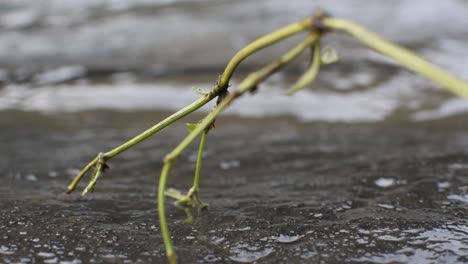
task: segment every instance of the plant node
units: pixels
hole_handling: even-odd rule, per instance
[[[87,186],[82,193],[82,196],[86,195],[88,192],[92,192],[94,191],[97,180],[101,174],[105,172],[105,170],[109,169],[110,168],[106,163],[104,156],[104,153],[99,153],[98,156],[96,164],[94,166],[95,168],[91,177],[90,181]]]
[[[312,26],[311,30],[315,30],[319,32],[321,34],[327,33],[327,32],[331,31],[329,27],[324,24],[323,20],[332,16],[327,12],[320,8],[316,8],[314,11],[312,17],[311,15],[312,22]]]

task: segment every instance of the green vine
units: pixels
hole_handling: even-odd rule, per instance
[[[325,58],[321,54],[320,40],[325,35],[335,31],[342,31],[354,37],[365,45],[394,60],[404,67],[417,73],[441,85],[455,94],[468,99],[468,83],[432,64],[410,51],[398,45],[389,42],[349,21],[328,16],[323,11],[319,10],[310,17],[295,23],[288,25],[257,39],[242,49],[232,57],[221,76],[209,92],[205,93],[200,89],[194,88],[196,92],[202,95],[199,99],[168,117],[147,130],[119,146],[107,152],[98,154],[74,179],[67,189],[67,193],[73,192],[81,179],[94,167],[90,182],[82,193],[92,192],[100,175],[108,168],[106,162],[117,155],[134,146],[183,117],[191,113],[217,97],[217,105],[197,125],[188,125],[189,133],[173,150],[166,155],[160,177],[158,192],[158,203],[159,221],[167,256],[170,263],[177,263],[176,256],[173,249],[166,217],[165,206],[165,195],[177,200],[177,204],[186,208],[197,205],[201,208],[207,208],[206,204],[201,201],[199,184],[204,145],[209,131],[213,126],[216,119],[221,112],[239,97],[249,91],[253,91],[267,78],[287,65],[301,54],[305,50],[310,48],[312,52],[312,59],[309,67],[294,85],[286,93],[291,94],[310,85],[317,76],[320,66],[335,60],[334,56],[327,55],[331,58]],[[300,32],[308,32],[305,39],[278,59],[247,76],[231,94],[227,91],[231,77],[240,63],[248,57],[264,48],[277,43]],[[184,195],[173,189],[166,189],[166,183],[173,164],[181,153],[200,135],[200,142],[192,188]]]

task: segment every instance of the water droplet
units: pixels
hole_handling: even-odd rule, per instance
[[[226,238],[224,237],[219,237],[213,236],[212,238],[212,242],[214,245],[218,245],[222,243],[222,242],[226,240]]]
[[[371,232],[368,230],[362,229],[358,229],[358,232],[361,234],[369,235]]]
[[[375,185],[382,188],[387,188],[395,185],[396,183],[395,179],[391,178],[380,178],[374,181]]]
[[[82,252],[86,251],[86,248],[81,246],[80,247],[76,247],[75,250],[78,251]]]
[[[292,236],[280,234],[280,235],[276,237],[274,236],[271,238],[273,239],[280,243],[292,243],[298,240],[303,237],[302,235],[298,235]]]
[[[236,160],[232,160],[230,161],[221,161],[219,164],[220,168],[224,170],[226,170],[234,168],[238,168],[240,165],[240,161]]]
[[[461,195],[452,194],[447,196],[447,199],[452,200],[461,201],[459,202],[464,202],[468,203],[468,194],[462,195]]]
[[[450,182],[446,181],[442,181],[444,182],[439,182],[437,183],[437,187],[440,189],[446,189],[450,187],[451,186]]]
[[[236,262],[245,263],[249,263],[254,262],[260,259],[269,255],[273,252],[273,248],[266,248],[262,250],[258,251],[250,251],[243,249],[239,248],[235,248],[230,252],[234,254],[230,256],[229,255],[229,259]]]
[[[29,174],[25,176],[25,179],[29,181],[33,181],[33,182],[37,181],[37,176],[33,174]]]
[[[2,246],[4,245],[0,246],[0,254],[7,255],[14,254],[15,252],[14,250],[6,246]]]
[[[70,261],[60,261],[60,264],[81,264],[82,262],[82,261],[78,259],[74,259]]]
[[[305,259],[309,259],[317,255],[317,253],[316,252],[308,251],[306,252],[301,255],[300,254],[300,258]]]
[[[412,234],[416,234],[422,232],[420,231],[424,231],[421,229],[410,229],[402,231],[405,233]]]
[[[404,237],[397,237],[389,235],[384,235],[376,237],[380,240],[392,242],[396,242],[401,241],[405,239]]]
[[[54,264],[58,262],[58,258],[57,257],[53,257],[55,258],[47,259],[43,260],[43,263],[48,264]]]
[[[368,244],[369,242],[367,238],[360,238],[356,240],[356,243],[362,245]]]
[[[206,256],[202,259],[205,259],[203,260],[209,263],[217,262],[218,261],[222,260],[221,258],[214,255],[208,255]]]
[[[55,256],[55,254],[54,253],[46,252],[42,252],[42,251],[37,254],[38,257],[47,258],[51,258]]]
[[[377,206],[385,209],[389,209],[391,210],[395,209],[395,206],[386,204],[377,204]]]

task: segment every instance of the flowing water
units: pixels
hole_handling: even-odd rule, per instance
[[[0,191],[0,263],[164,263],[165,257],[157,217],[156,190],[163,157],[186,135],[185,122],[197,122],[211,109],[211,105],[111,160],[111,169],[99,179],[95,192],[84,197],[78,195],[86,183],[80,184],[78,194],[65,195],[65,188],[80,168],[98,153],[119,145],[199,97],[189,89],[193,86],[208,90],[232,54],[257,36],[307,15],[319,4],[335,15],[351,19],[415,50],[430,60],[467,80],[468,6],[465,1],[327,1],[209,1],[134,1],[118,0],[80,1],[4,1],[0,2]],[[337,49],[340,55],[339,63],[322,68],[314,87],[289,98],[283,94],[304,68],[306,58],[269,80],[255,95],[242,97],[220,118],[207,140],[201,179],[201,198],[211,206],[205,211],[193,211],[193,222],[187,225],[185,212],[167,202],[169,225],[180,263],[468,263],[468,103],[443,91],[440,87],[397,67],[391,62],[367,50],[347,36],[329,36],[324,43]],[[168,185],[183,191],[191,187],[197,149],[195,143],[179,159],[170,175]],[[243,65],[231,84],[233,90],[246,72],[278,56],[298,38],[266,50]]]

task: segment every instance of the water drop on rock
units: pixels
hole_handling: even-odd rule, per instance
[[[25,176],[25,178],[26,180],[34,182],[37,181],[37,176],[33,174],[29,174]]]
[[[298,240],[304,236],[299,235],[293,236],[292,236],[280,234],[278,237],[271,237],[275,240],[280,243],[292,243]]]
[[[382,188],[386,188],[394,186],[396,183],[395,179],[391,178],[380,178],[374,181],[375,185]]]

